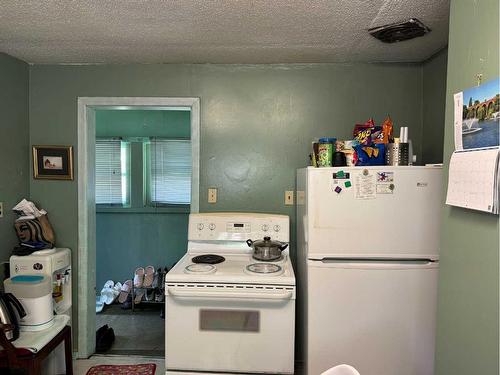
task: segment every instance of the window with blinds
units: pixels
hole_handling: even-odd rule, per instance
[[[191,144],[191,140],[182,140],[154,138],[150,140],[149,148],[149,162],[150,166],[149,177],[149,200],[152,205],[189,205],[191,201],[191,177],[192,171]]]
[[[96,178],[95,191],[96,204],[100,205],[119,206],[127,206],[129,203],[129,177],[130,179],[129,166],[130,144],[119,139],[100,139],[96,139],[95,178]]]

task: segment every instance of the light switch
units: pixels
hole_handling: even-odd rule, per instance
[[[294,192],[292,191],[285,191],[285,205],[293,205],[294,203]]]
[[[209,188],[208,191],[208,203],[216,203],[217,201],[217,188]]]
[[[3,218],[3,202],[0,202],[0,218]]]

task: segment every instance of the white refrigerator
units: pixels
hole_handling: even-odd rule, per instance
[[[416,166],[400,167],[379,166],[375,167],[314,168],[310,167],[297,170],[297,211],[298,337],[307,375],[318,375],[329,368],[344,363],[354,366],[362,375],[433,375],[434,359],[441,210],[443,203],[442,170],[440,166]]]

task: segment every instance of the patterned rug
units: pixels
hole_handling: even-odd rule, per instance
[[[156,370],[156,364],[138,364],[134,365],[100,365],[94,366],[88,370],[87,375],[154,375]]]

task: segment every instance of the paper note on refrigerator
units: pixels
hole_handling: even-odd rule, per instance
[[[499,152],[499,148],[485,150],[454,152],[451,158],[449,168],[448,188],[447,193],[446,204],[498,214],[498,204]]]
[[[355,199],[376,199],[376,177],[374,173],[365,170],[364,172],[356,175],[355,182]]]

